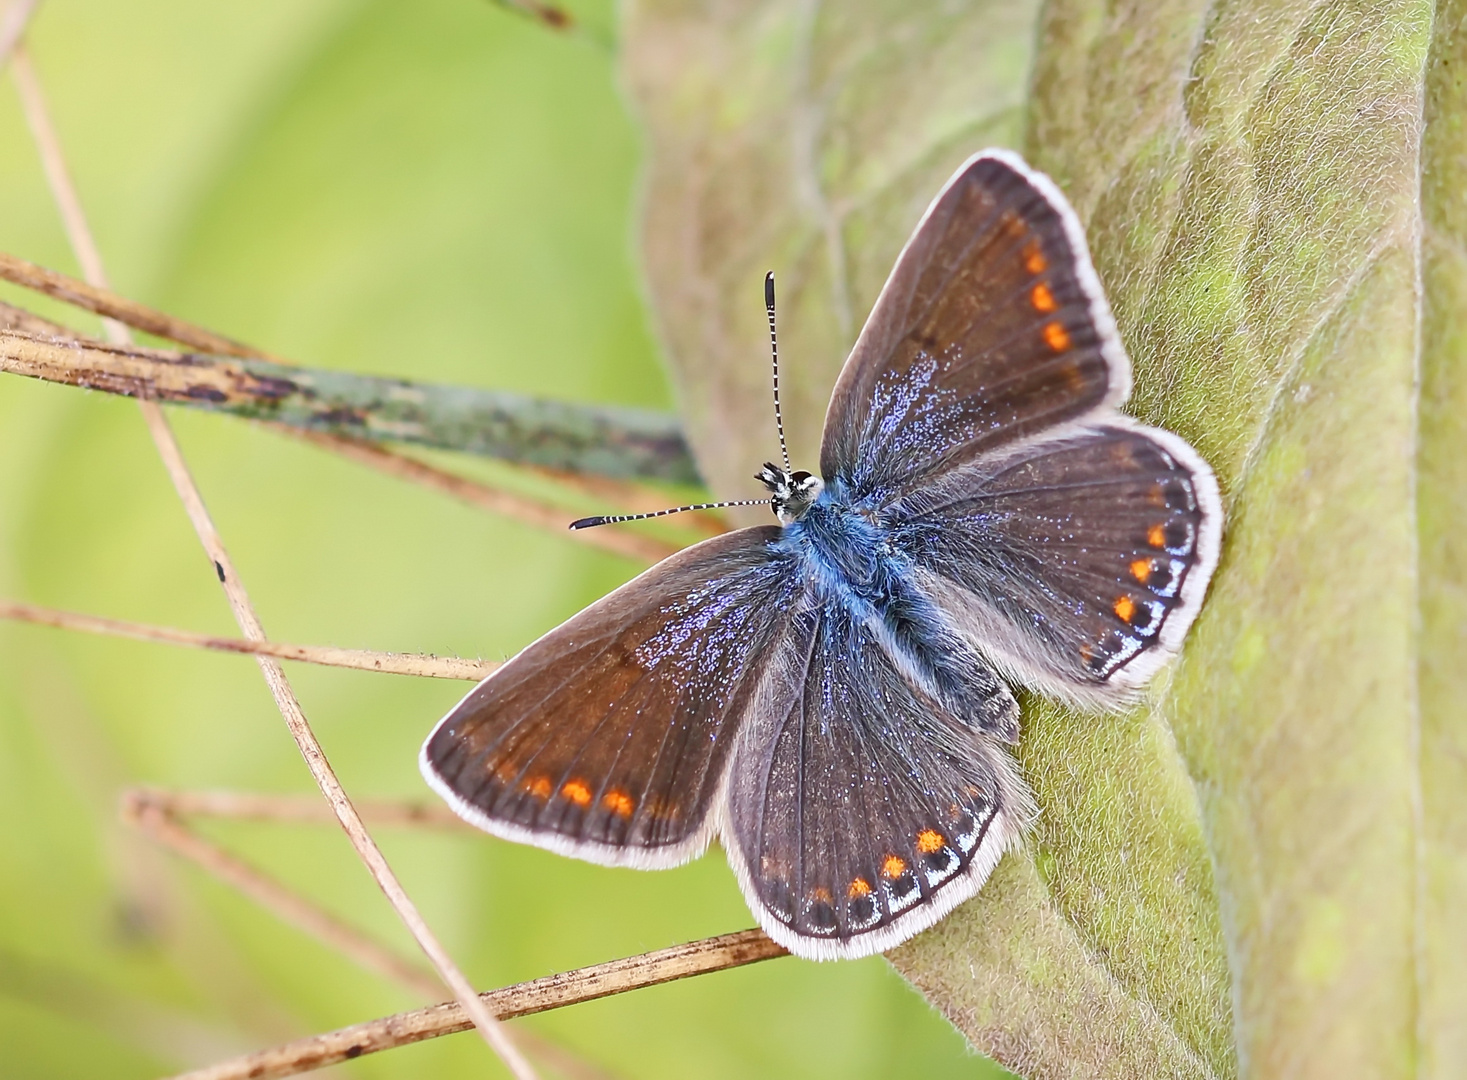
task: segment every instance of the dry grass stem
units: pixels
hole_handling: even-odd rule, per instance
[[[0,618],[82,632],[238,654],[260,655],[327,666],[393,674],[474,681],[482,679],[499,666],[498,662],[418,654],[410,654],[223,638],[180,630],[68,612],[22,603],[0,601]]]
[[[31,263],[9,254],[0,253],[0,278],[144,332],[206,352],[245,358],[275,359],[266,353],[117,295],[105,288],[84,282]]]
[[[361,967],[385,977],[433,1002],[441,998],[441,984],[435,976],[336,918],[303,896],[203,838],[176,818],[188,813],[239,818],[335,822],[327,808],[318,797],[284,797],[286,814],[228,812],[249,808],[263,812],[270,803],[280,804],[282,797],[217,793],[171,793],[141,788],[124,791],[121,802],[122,818],[164,848],[198,866],[250,898],[283,921],[307,933]],[[516,1038],[534,1055],[575,1080],[607,1080],[609,1075],[566,1049],[527,1030],[519,1030]],[[404,804],[358,804],[365,818],[377,825],[379,816],[403,825],[439,824],[437,817],[449,818],[464,829],[470,828],[445,808]]]
[[[278,429],[382,472],[449,495],[474,506],[563,534],[578,542],[646,563],[658,562],[680,549],[676,546],[636,532],[612,529],[588,529],[572,531],[568,529],[570,516],[565,510],[458,475],[368,441],[270,425]],[[0,335],[0,350],[4,345],[4,335]]]
[[[139,786],[125,791],[122,799],[129,813],[156,812],[175,817],[201,816],[283,823],[319,824],[336,823],[330,808],[318,797],[306,795],[270,794],[211,791],[173,791]],[[461,819],[442,803],[377,800],[358,800],[356,806],[363,819],[373,826],[446,828],[482,836],[482,832]]]
[[[25,32],[28,23],[38,4],[38,0],[15,0],[0,16],[0,71],[4,68]]]
[[[126,339],[105,344],[68,331],[65,341],[8,331],[0,344],[4,370],[33,378],[152,401],[190,403],[246,397],[267,401],[279,390],[234,361],[136,346]]]
[[[0,330],[16,332],[30,337],[51,338],[80,341],[85,340],[85,336],[72,329],[42,318],[26,310],[0,301]]]
[[[20,324],[0,330],[0,371],[57,383],[132,397],[141,401],[190,403],[246,397],[267,399],[276,391],[248,369],[228,362],[117,343],[93,342],[14,308],[8,308],[3,322]],[[451,495],[472,505],[569,536],[573,540],[642,561],[655,562],[677,551],[677,546],[624,530],[584,530],[571,532],[566,528],[571,515],[561,508],[443,470],[370,441],[270,423],[264,426],[292,435],[377,470]]]
[[[156,842],[191,861],[285,921],[308,934],[361,966],[410,988],[431,1000],[441,996],[441,982],[433,975],[333,917],[286,886],[195,833],[162,807],[161,801],[128,793],[123,796],[122,817]]]
[[[787,955],[787,951],[756,929],[720,936],[541,978],[482,994],[482,1001],[502,1019],[533,1014],[650,986]],[[337,1064],[368,1054],[466,1030],[470,1025],[458,1003],[449,1003],[398,1014],[300,1040],[180,1075],[174,1080],[271,1080]]]
[[[273,697],[308,767],[351,842],[386,897],[485,1040],[520,1080],[534,1080],[535,1072],[494,1018],[422,919],[352,805],[308,723],[277,659],[258,655],[257,660]],[[13,51],[12,68],[26,118],[36,140],[43,167],[75,253],[89,284],[102,290],[106,287],[105,273],[70,177],[37,79],[22,45]],[[223,587],[238,624],[248,640],[265,640],[266,635],[209,516],[160,405],[144,399],[139,406],[176,490]],[[109,318],[103,321],[109,340],[122,348],[130,344],[130,335],[122,323]]]
[[[241,369],[202,365],[165,351],[134,348],[109,349],[79,333],[8,305],[0,305],[0,328],[16,332],[17,339],[0,344],[0,365],[17,374],[151,400],[188,402],[210,393],[236,394],[252,377]],[[209,353],[290,363],[264,352],[87,283],[0,252],[0,278],[162,338]],[[266,424],[387,472],[444,491],[473,504],[544,527],[565,530],[565,513],[422,463],[369,441]],[[534,466],[505,463],[608,502],[627,513],[655,511],[668,506],[667,496],[657,489],[623,481]],[[572,535],[581,542],[647,561],[658,561],[677,548],[628,533],[606,534],[582,531]],[[728,529],[721,516],[709,512],[687,524],[698,535],[716,535]],[[76,343],[76,348],[25,338],[64,339]],[[363,446],[373,451],[370,459],[361,453]]]

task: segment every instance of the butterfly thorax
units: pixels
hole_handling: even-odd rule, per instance
[[[907,561],[892,549],[889,532],[869,513],[851,502],[839,478],[828,485],[823,485],[794,518],[780,517],[784,526],[781,546],[800,557],[818,591],[832,598],[852,599],[882,608],[891,595],[897,577],[906,577]]]
[[[918,689],[940,702],[959,720],[1010,739],[1016,735],[1016,713],[1011,696],[920,586],[910,556],[895,543],[893,531],[862,501],[852,499],[839,477],[823,485],[797,518],[785,523],[778,547],[794,559],[816,610],[841,609],[885,651]]]

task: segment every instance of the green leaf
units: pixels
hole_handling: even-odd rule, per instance
[[[1015,145],[1021,132],[1021,101],[1036,2],[971,5],[897,0],[851,5],[740,2],[712,8],[679,0],[639,0],[626,8],[623,45],[625,76],[646,121],[649,150],[644,198],[643,255],[686,426],[703,475],[724,498],[750,493],[752,473],[776,450],[770,400],[768,332],[762,299],[765,271],[777,271],[782,365],[781,385],[791,452],[796,461],[814,462],[829,388],[907,233],[941,183],[976,145]]]
[[[1040,804],[1028,871],[1014,858],[981,896],[891,958],[980,1048],[1028,1075],[1405,1076],[1420,1058],[1443,1076],[1460,1072],[1464,937],[1450,913],[1466,891],[1461,650],[1467,619],[1464,597],[1463,348],[1467,335],[1461,10],[1437,14],[1433,79],[1426,81],[1434,13],[1427,2],[1103,5],[1085,0],[1050,0],[1039,22],[1023,147],[1075,202],[1136,368],[1135,415],[1187,436],[1218,470],[1229,512],[1222,563],[1186,652],[1127,716],[1094,716],[1029,699],[1019,756]],[[788,415],[800,458],[812,458],[824,396],[896,249],[948,170],[972,150],[1006,140],[1024,82],[991,57],[1023,57],[1028,29],[1015,8],[868,4],[839,10],[768,2],[707,11],[648,1],[631,14],[627,62],[653,147],[645,234],[648,271],[702,471],[727,494],[771,446],[755,284],[766,265],[783,272],[782,351],[800,390]],[[1422,190],[1419,135],[1425,111],[1430,168]],[[1422,199],[1429,227],[1418,264]]]
[[[1467,228],[1467,31],[1467,3],[1451,0],[1437,9],[1427,77],[1422,174],[1422,268],[1424,291],[1420,380],[1417,488],[1420,556],[1421,654],[1419,660],[1421,720],[1420,747],[1423,825],[1421,1017],[1421,1076],[1443,1080],[1467,1074],[1467,923],[1461,915],[1467,886],[1467,700],[1467,471]]]
[[[1416,818],[1414,383],[1417,358],[1417,128],[1432,10],[1423,3],[1294,5],[1265,11],[1217,9],[1203,3],[1101,16],[1098,5],[1054,3],[1047,25],[1085,28],[1054,40],[1037,69],[1031,144],[1035,159],[1075,195],[1137,368],[1136,413],[1188,436],[1218,469],[1230,513],[1223,560],[1193,640],[1153,708],[1170,723],[1201,804],[1231,964],[1238,1057],[1249,1076],[1402,1076],[1413,1070]]]

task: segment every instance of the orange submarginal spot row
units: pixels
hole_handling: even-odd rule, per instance
[[[561,793],[566,799],[583,808],[590,804],[592,796],[591,790],[582,780],[572,779],[564,784],[561,789]]]
[[[946,842],[942,834],[932,829],[925,829],[917,835],[917,849],[924,854],[932,854],[938,852],[945,846]]]
[[[852,899],[857,899],[869,895],[872,891],[872,887],[864,878],[858,877],[853,879],[848,888],[848,897]]]
[[[906,871],[907,866],[906,861],[894,854],[888,854],[882,862],[882,875],[889,879],[895,879],[901,877]]]
[[[1050,289],[1045,284],[1041,283],[1034,286],[1030,294],[1031,302],[1036,311],[1043,313],[1050,313],[1055,311],[1057,307],[1056,301]]]
[[[602,801],[604,806],[619,817],[630,818],[635,805],[634,800],[627,793],[613,788],[604,795]]]
[[[1123,595],[1117,598],[1113,605],[1113,609],[1118,618],[1129,624],[1132,620],[1136,612],[1136,603],[1128,596]]]
[[[1042,332],[1046,343],[1054,352],[1062,352],[1070,348],[1071,340],[1065,328],[1058,322],[1050,322],[1045,325]]]
[[[1025,267],[1029,273],[1036,275],[1044,272],[1047,268],[1048,264],[1037,244],[1031,243],[1025,247],[1022,253]]]
[[[531,794],[540,799],[548,799],[552,792],[553,786],[549,776],[540,775],[529,779],[525,783],[525,789]]]
[[[1163,524],[1155,524],[1148,529],[1147,538],[1149,545],[1155,548],[1162,548],[1166,546],[1165,528]]]
[[[1154,567],[1153,560],[1149,558],[1140,558],[1131,562],[1129,567],[1132,575],[1138,582],[1145,584],[1152,575]]]

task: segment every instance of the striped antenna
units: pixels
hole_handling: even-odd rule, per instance
[[[759,499],[755,500],[742,500],[688,505],[652,512],[615,516],[596,516],[576,520],[569,525],[569,529],[576,530],[609,524],[627,522],[659,517],[682,512],[770,504],[771,499]]]
[[[653,512],[613,516],[596,516],[579,519],[570,523],[569,529],[577,530],[611,524],[650,519],[690,511],[773,504],[773,499],[757,499],[686,505]],[[786,473],[792,472],[782,421],[779,392],[778,358],[776,328],[774,273],[769,271],[765,280],[765,300],[769,326],[772,361],[774,406],[777,430]],[[773,487],[771,481],[760,477],[768,485]]]
[[[790,457],[788,453],[782,419],[779,390],[778,356],[776,330],[775,285],[774,272],[768,271],[765,281],[765,301],[769,326],[772,360],[774,409],[779,440],[786,473],[793,471]]]

